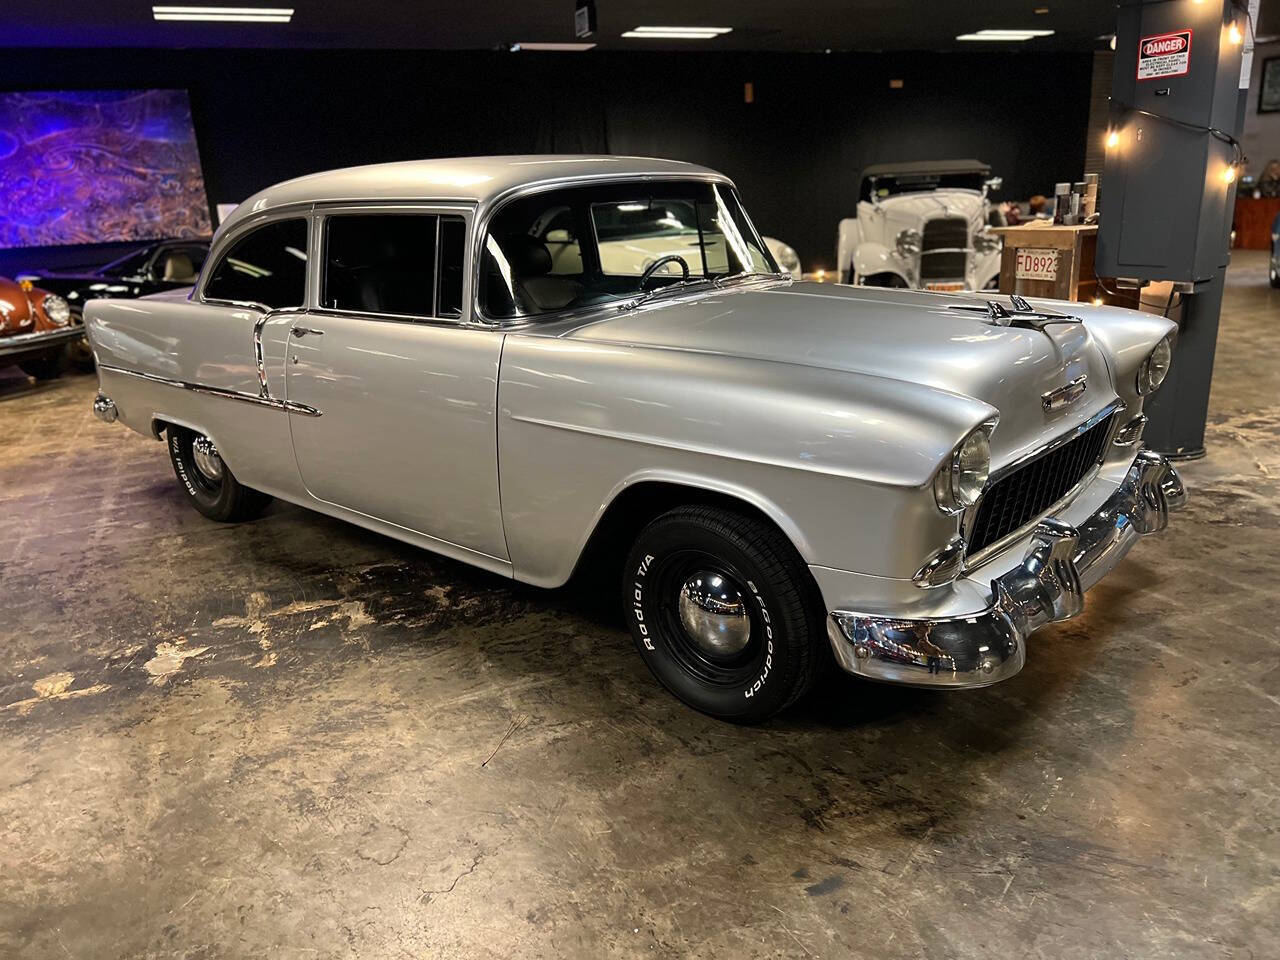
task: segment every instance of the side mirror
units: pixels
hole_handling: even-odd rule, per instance
[[[984,194],[997,191],[1001,189],[1003,184],[1003,178],[998,176],[996,177],[991,177],[984,182]]]

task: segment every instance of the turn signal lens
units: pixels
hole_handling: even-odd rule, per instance
[[[1171,366],[1172,354],[1171,339],[1167,336],[1156,345],[1151,354],[1143,362],[1138,370],[1136,388],[1139,395],[1144,396],[1154,392],[1164,381]]]
[[[984,425],[971,433],[955,450],[934,478],[934,493],[939,509],[948,514],[957,513],[976,503],[988,480],[990,466],[989,425]]]

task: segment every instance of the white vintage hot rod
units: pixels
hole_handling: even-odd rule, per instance
[[[991,178],[989,165],[973,159],[872,165],[862,171],[856,217],[840,220],[836,253],[842,282],[872,286],[914,288],[942,291],[982,290],[994,287],[999,275],[1001,242],[990,230],[993,209],[987,194],[1000,186],[1000,178]]]
[[[985,686],[1018,673],[1031,631],[1081,612],[1084,594],[1144,535],[1160,531],[1185,494],[1167,460],[1141,448],[1143,401],[1165,378],[1174,326],[1168,319],[1121,309],[796,282],[778,267],[725,176],[691,164],[635,158],[553,156],[407,162],[318,174],[268,188],[245,202],[221,226],[194,291],[136,300],[92,300],[84,313],[100,376],[97,416],[165,441],[184,497],[211,520],[249,520],[275,496],[530,584],[555,588],[578,571],[606,572],[643,660],[665,686],[695,708],[736,722],[765,719],[801,696],[828,664],[881,681],[948,687]]]

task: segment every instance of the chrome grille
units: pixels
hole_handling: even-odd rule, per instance
[[[1037,519],[1070,492],[1102,458],[1115,414],[1112,413],[1068,441],[1021,465],[992,483],[983,495],[967,538],[966,556],[974,555]]]
[[[962,279],[967,271],[967,249],[969,245],[968,222],[962,218],[936,218],[925,222],[921,237],[921,263],[920,274],[921,280],[942,279]]]

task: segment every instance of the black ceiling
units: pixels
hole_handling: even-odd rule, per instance
[[[985,49],[995,56],[1007,50],[1087,50],[1114,27],[1114,0],[841,0],[700,0],[596,0],[599,30],[593,39],[606,49],[754,50],[800,51]],[[515,42],[572,40],[573,0],[450,0],[165,0],[161,2],[212,5],[294,7],[291,24],[155,23],[149,0],[6,0],[0,6],[0,46],[73,47],[278,47],[323,48],[491,48]],[[734,32],[710,41],[640,41],[621,38],[620,33],[639,25],[729,26]],[[1054,29],[1054,36],[1020,43],[993,44],[956,42],[956,35],[986,28],[1021,28]]]

